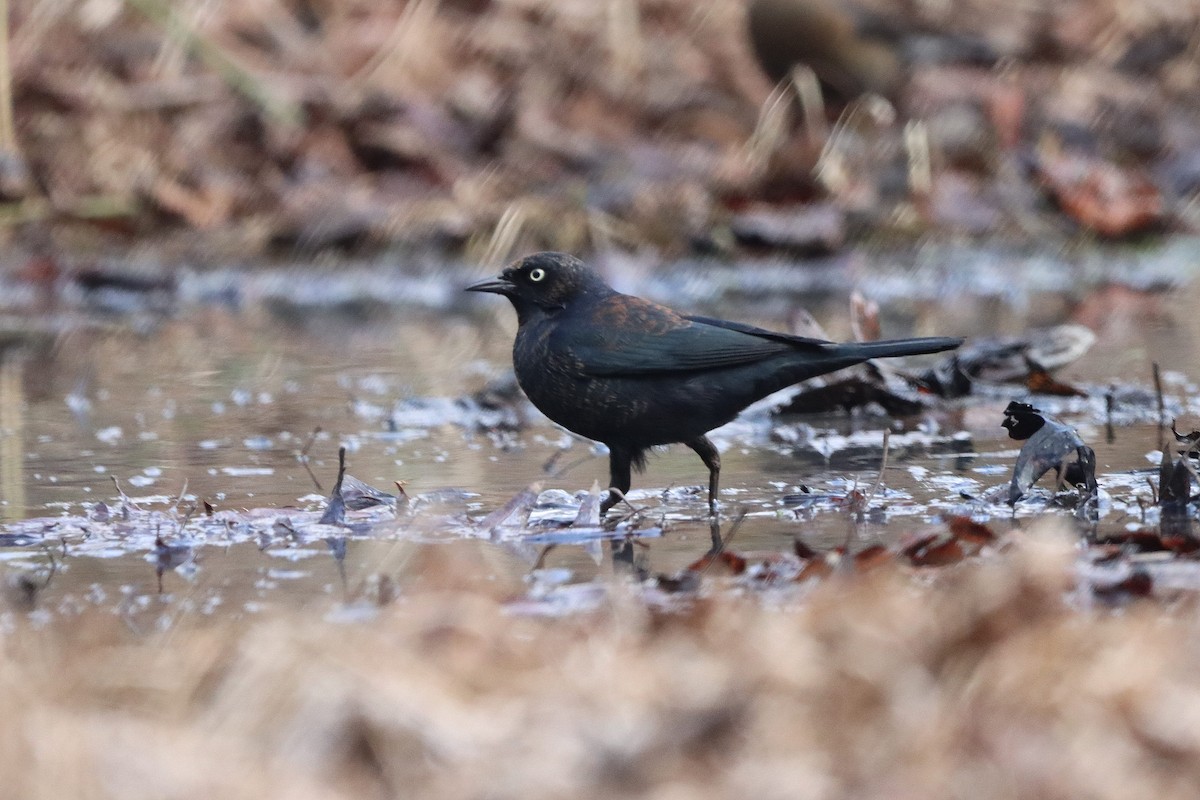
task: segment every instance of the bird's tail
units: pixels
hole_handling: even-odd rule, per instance
[[[816,347],[803,350],[790,367],[775,376],[779,388],[810,378],[855,365],[872,359],[935,353],[953,349],[962,344],[963,339],[946,337],[926,337],[865,342],[821,343]]]
[[[859,361],[877,358],[930,354],[955,349],[963,343],[964,339],[949,337],[925,337],[921,338],[913,338],[842,344],[836,345],[838,353]]]

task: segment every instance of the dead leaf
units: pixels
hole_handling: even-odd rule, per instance
[[[959,515],[948,518],[947,524],[950,531],[958,540],[982,547],[995,541],[996,535],[987,525],[977,522],[966,516]]]
[[[1164,216],[1164,203],[1158,188],[1140,169],[1122,166],[1090,155],[1042,147],[1037,164],[1038,176],[1044,188],[1054,199],[1062,210],[1080,224],[1106,237],[1115,238],[1145,231],[1161,224]]]
[[[1050,373],[1039,365],[1030,361],[1028,373],[1025,380],[1026,387],[1033,393],[1057,396],[1076,397],[1087,397],[1086,393],[1074,387],[1056,380]]]
[[[687,567],[688,571],[710,575],[718,575],[735,576],[744,573],[746,569],[746,561],[743,557],[729,551],[724,550],[716,554],[708,553]]]
[[[1111,584],[1094,584],[1092,588],[1097,598],[1114,603],[1118,603],[1133,599],[1152,596],[1154,584],[1152,576],[1144,570],[1134,570],[1131,574],[1119,581]]]
[[[862,573],[894,561],[894,554],[881,545],[872,545],[854,554],[853,560],[854,568]]]
[[[799,583],[812,579],[824,579],[832,574],[841,557],[840,551],[836,550],[828,553],[820,554],[805,563],[795,578],[795,582]]]
[[[957,563],[963,560],[967,555],[956,537],[951,532],[935,532],[919,536],[909,543],[902,545],[900,552],[915,566],[944,566]]]

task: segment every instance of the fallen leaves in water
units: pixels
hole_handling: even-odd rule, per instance
[[[914,536],[901,544],[900,553],[915,566],[941,566],[957,563],[980,552],[985,546],[993,543],[998,537],[987,525],[962,516],[954,516],[947,521],[946,530]]]
[[[1054,377],[1054,372],[1074,362],[1088,351],[1097,338],[1089,328],[1075,323],[1031,330],[1020,336],[997,338],[986,337],[972,338],[925,370],[912,372],[896,367],[893,360],[874,362],[804,383],[796,393],[774,410],[778,414],[818,414],[876,406],[892,417],[914,416],[930,408],[944,407],[945,401],[970,395],[980,385],[991,386],[1007,384],[1022,385],[1034,394],[1064,397],[1086,397],[1086,392]],[[873,340],[881,337],[877,308],[857,293],[851,299],[851,320],[858,340]],[[811,335],[828,338],[818,328]]]
[[[947,399],[970,395],[977,382],[988,385],[1005,384],[1022,384],[1032,392],[1062,396],[1084,396],[1083,391],[1054,379],[1053,373],[1072,363],[1087,353],[1097,338],[1088,327],[1076,324],[1065,324],[1047,328],[1030,330],[1019,336],[974,338],[927,370],[910,376],[910,380],[917,388]]]

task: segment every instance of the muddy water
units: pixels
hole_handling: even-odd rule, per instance
[[[538,549],[474,539],[468,526],[533,481],[573,494],[606,477],[606,457],[518,402],[521,430],[488,430],[500,417],[463,400],[506,374],[514,319],[503,300],[457,295],[467,276],[448,272],[419,302],[323,304],[263,295],[242,303],[181,303],[165,314],[101,314],[87,304],[58,311],[64,323],[53,337],[4,352],[0,375],[0,485],[7,531],[28,518],[96,519],[96,503],[119,509],[118,485],[134,508],[159,515],[154,528],[124,535],[104,524],[46,534],[47,544],[0,548],[6,574],[45,575],[53,551],[56,574],[38,603],[62,611],[92,603],[148,608],[227,614],[362,594],[381,573],[414,580],[426,542],[467,550],[482,566],[480,580],[498,580],[519,594]],[[1191,261],[1173,256],[1155,261],[1135,252],[1114,266],[1091,258],[1065,263],[1027,257],[999,266],[972,262],[930,273],[917,263],[937,256],[921,253],[898,265],[831,264],[801,273],[771,262],[751,268],[685,267],[648,276],[629,265],[612,265],[617,285],[686,307],[784,329],[802,300],[835,338],[849,337],[845,299],[856,285],[880,299],[887,334],[998,334],[1074,319],[1098,334],[1093,350],[1058,376],[1090,391],[1092,398],[1047,402],[1095,448],[1106,501],[1101,529],[1135,524],[1158,442],[1150,389],[1152,360],[1163,365],[1170,412],[1193,411],[1200,326]],[[751,414],[715,434],[722,450],[725,519],[746,511],[735,545],[742,551],[789,551],[796,536],[821,549],[853,540],[890,542],[947,513],[969,513],[1002,527],[1013,523],[1008,510],[976,499],[1009,479],[1017,447],[1000,430],[1001,410],[1021,390],[1001,388],[903,424],[868,415],[785,418],[782,431],[763,413]],[[457,520],[454,527],[405,523],[348,538],[342,560],[324,539],[286,533],[198,540],[183,569],[166,571],[163,596],[158,595],[153,534],[176,539],[187,507],[207,501],[219,512],[314,522],[334,479],[338,446],[346,445],[351,475],[391,492],[397,480],[425,504],[414,514]],[[662,534],[643,539],[636,557],[654,571],[673,572],[700,556],[710,543],[702,493],[703,467],[689,450],[673,447],[654,456],[631,496]],[[543,563],[567,581],[585,581],[612,568],[596,547],[559,547]],[[835,501],[855,488],[874,492],[870,513],[854,521]],[[1106,440],[1103,394],[1113,384],[1122,391],[1113,441]],[[887,471],[879,481],[881,430],[892,427]],[[1041,512],[1044,498],[1018,507],[1018,519]],[[1167,291],[1143,291],[1166,280],[1179,284]],[[312,477],[297,456],[307,450]]]

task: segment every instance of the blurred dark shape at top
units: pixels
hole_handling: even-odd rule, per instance
[[[1136,75],[1151,76],[1156,75],[1162,66],[1184,53],[1188,47],[1194,32],[1186,29],[1161,27],[1146,32],[1132,40],[1115,66],[1122,71]]]
[[[795,65],[808,65],[819,79],[826,101],[840,106],[863,94],[874,93],[896,101],[912,64],[966,63],[992,65],[998,58],[991,45],[977,37],[923,29],[914,19],[865,8],[842,0],[752,0],[748,10],[749,32],[754,54],[765,73],[776,82],[787,79]]]

